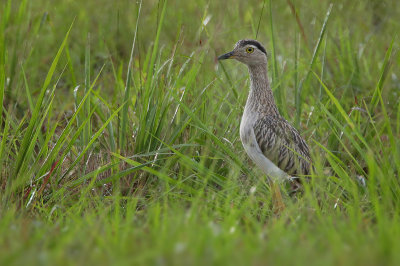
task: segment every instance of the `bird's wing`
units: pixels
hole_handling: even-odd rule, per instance
[[[258,144],[263,154],[277,166],[291,176],[305,175],[309,175],[310,173],[311,160],[308,146],[297,130],[292,126],[283,118],[279,117],[265,116],[255,122],[254,127],[254,133]]]

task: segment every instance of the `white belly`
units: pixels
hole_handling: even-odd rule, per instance
[[[283,181],[289,178],[289,176],[264,155],[261,150],[256,140],[254,129],[254,123],[258,120],[258,116],[254,114],[250,115],[245,111],[242,118],[240,129],[240,136],[243,146],[245,150],[248,155],[257,166],[270,178],[275,181]]]

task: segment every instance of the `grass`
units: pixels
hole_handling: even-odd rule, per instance
[[[397,265],[400,260],[400,95],[398,38],[400,8],[395,1],[338,1],[331,3],[323,1],[231,1],[228,7],[220,1],[87,1],[80,3],[66,0],[8,1],[0,3],[0,265],[83,265],[94,264],[243,265]],[[249,86],[246,67],[234,62],[217,63],[216,57],[232,48],[237,40],[257,36],[270,53],[270,74],[279,109],[300,131],[309,144],[316,170],[302,197],[290,198],[283,188],[286,208],[280,216],[271,210],[271,195],[265,178],[246,157],[239,139],[239,123]]]

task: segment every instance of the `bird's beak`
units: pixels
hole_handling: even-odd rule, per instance
[[[218,57],[218,61],[219,60],[231,59],[235,57],[234,52],[232,51],[230,52],[229,52]]]

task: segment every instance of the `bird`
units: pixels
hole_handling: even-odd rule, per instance
[[[280,191],[279,184],[285,181],[293,182],[295,189],[300,187],[300,177],[310,175],[312,164],[308,145],[297,130],[280,114],[275,101],[268,77],[268,59],[266,50],[262,44],[256,40],[248,39],[238,40],[233,50],[218,57],[218,60],[234,59],[246,65],[250,76],[250,88],[240,124],[240,138],[245,151],[252,161],[266,174],[272,189],[274,204],[278,212],[285,208]]]

